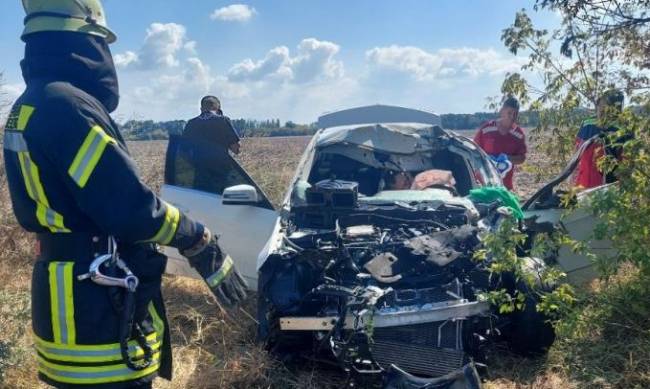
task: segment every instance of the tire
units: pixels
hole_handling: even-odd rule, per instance
[[[555,331],[547,316],[537,311],[536,306],[539,301],[536,297],[528,293],[528,289],[525,285],[520,283],[518,286],[519,291],[527,294],[527,298],[525,302],[525,309],[514,312],[510,317],[511,321],[511,325],[506,336],[510,349],[518,354],[526,356],[533,356],[545,354],[553,343],[555,339]]]

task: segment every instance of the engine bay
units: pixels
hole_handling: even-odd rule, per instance
[[[282,240],[282,249],[268,258],[261,272],[261,309],[265,309],[267,324],[260,334],[275,351],[283,354],[294,353],[333,359],[357,381],[374,380],[397,368],[420,377],[439,378],[459,371],[479,358],[481,345],[495,325],[489,304],[477,297],[491,286],[485,266],[473,260],[473,253],[480,244],[479,212],[470,204],[439,202],[416,204],[367,204],[360,200],[355,182],[330,180],[319,183],[307,191],[307,205],[294,208]]]

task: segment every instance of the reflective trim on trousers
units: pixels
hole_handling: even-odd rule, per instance
[[[41,373],[58,382],[74,384],[95,384],[134,380],[154,373],[158,370],[160,363],[160,352],[155,352],[153,358],[153,362],[151,366],[143,370],[137,371],[132,370],[122,363],[118,364],[103,366],[77,366],[61,365],[50,362],[41,357],[38,357],[38,369]]]
[[[62,345],[44,341],[37,337],[35,347],[38,352],[50,360],[69,362],[87,363],[92,362],[110,362],[122,360],[122,357],[119,344],[91,345],[67,345],[62,349]],[[161,346],[162,337],[153,332],[146,337],[147,342],[152,348],[152,350],[159,350]],[[136,358],[144,355],[144,350],[133,340],[129,342],[129,353],[131,357]]]
[[[154,328],[160,339],[162,339],[164,334],[165,328],[164,322],[159,315],[154,306],[153,302],[150,302],[148,306],[148,310],[152,318]]]
[[[75,344],[76,340],[76,334],[74,318],[73,283],[73,270],[74,262],[49,262],[49,276],[50,298],[52,329],[55,343],[66,344]]]

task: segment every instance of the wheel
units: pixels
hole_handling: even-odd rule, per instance
[[[537,311],[536,306],[539,301],[535,296],[529,293],[526,284],[520,283],[516,286],[520,291],[527,294],[524,309],[516,311],[510,315],[511,325],[505,335],[511,349],[516,353],[527,356],[533,356],[546,353],[555,340],[555,331],[547,316]]]

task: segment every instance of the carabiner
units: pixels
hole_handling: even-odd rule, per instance
[[[80,275],[76,278],[81,281],[89,278],[94,282],[100,285],[107,286],[113,286],[122,287],[129,290],[129,291],[134,293],[139,283],[139,279],[132,273],[123,260],[113,254],[106,254],[96,258],[90,265],[88,273]],[[114,260],[118,268],[123,271],[126,275],[124,278],[111,277],[103,274],[100,270],[100,267],[106,262]]]

